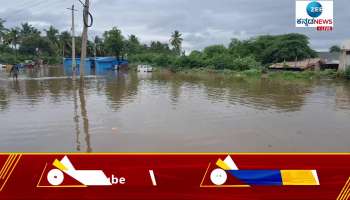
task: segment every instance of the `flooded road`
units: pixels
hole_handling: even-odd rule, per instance
[[[303,152],[350,152],[350,82],[330,80],[296,81],[283,81],[263,79],[236,79],[215,75],[200,76],[178,75],[167,73],[139,74],[132,72],[127,73],[107,72],[91,72],[83,81],[79,80],[74,81],[62,67],[52,67],[22,72],[17,82],[13,81],[6,72],[0,72],[0,151],[5,152],[136,152]]]

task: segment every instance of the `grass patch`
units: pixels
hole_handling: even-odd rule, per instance
[[[160,72],[166,70],[171,72],[185,75],[200,76],[204,76],[212,74],[218,75],[222,75],[226,77],[243,78],[247,77],[248,78],[264,78],[284,80],[311,80],[321,78],[335,79],[338,78],[346,78],[350,79],[350,68],[344,72],[338,72],[332,69],[328,69],[320,71],[313,71],[309,70],[303,71],[272,71],[256,68],[241,71],[226,69],[218,70],[220,69],[215,69],[211,67],[195,68],[174,68],[170,67],[168,68],[164,68],[154,67],[154,72]]]
[[[348,66],[344,73],[344,77],[348,79],[350,79],[350,66]]]

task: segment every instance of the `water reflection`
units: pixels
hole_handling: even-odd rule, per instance
[[[1,130],[0,151],[75,151],[79,152],[110,151],[179,151],[179,148],[184,151],[306,151],[311,148],[320,151],[337,151],[350,150],[346,143],[350,138],[347,133],[350,127],[347,121],[350,115],[350,84],[346,81],[327,81],[323,80],[301,81],[282,81],[267,79],[257,79],[235,78],[219,75],[188,75],[167,73],[139,74],[135,72],[92,71],[84,78],[74,77],[62,67],[50,67],[23,71],[16,83],[5,73],[0,73],[0,122]]]
[[[347,84],[340,83],[339,85],[339,83],[335,86],[336,104],[336,108],[340,110],[346,109],[349,110],[350,108],[350,82],[345,83]]]
[[[81,114],[83,122],[83,128],[85,135],[85,140],[87,147],[86,152],[92,152],[91,144],[90,140],[89,127],[89,122],[88,115],[86,107],[85,94],[85,82],[84,78],[81,78],[79,81],[79,94]]]
[[[5,110],[8,106],[8,95],[4,88],[0,88],[0,111],[1,111]]]
[[[204,93],[207,94],[207,99],[214,103],[225,101],[233,105],[239,104],[245,106],[263,110],[272,109],[283,112],[291,112],[300,110],[304,104],[306,96],[311,93],[312,87],[314,87],[315,83],[308,81],[293,81],[289,82],[265,79],[249,79],[210,75],[206,76],[181,75],[175,76],[167,74],[158,74],[153,76],[152,80],[156,81],[160,80],[165,81],[170,84],[170,99],[175,105],[181,95],[181,89],[185,83],[185,88],[190,88],[195,89],[199,87],[204,89]]]
[[[115,77],[108,76],[108,79],[105,84],[105,95],[106,95],[109,102],[110,107],[115,111],[116,111],[122,106],[127,103],[132,101],[133,99],[137,94],[139,82],[137,75],[138,74],[132,73],[134,74],[129,74],[121,72],[122,73],[116,73]]]
[[[79,153],[81,150],[80,134],[80,130],[78,108],[77,90],[76,81],[73,81],[73,91],[74,109],[74,115],[73,120],[75,124],[76,140],[76,149]]]

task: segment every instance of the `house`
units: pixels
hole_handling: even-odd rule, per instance
[[[320,58],[311,58],[307,59],[299,61],[294,61],[288,62],[276,63],[270,66],[269,69],[276,70],[284,70],[295,71],[314,70],[319,70],[324,63],[324,61]]]
[[[321,67],[321,69],[333,69],[337,70],[339,66],[340,60],[339,61],[340,55],[340,53],[338,52],[319,52],[318,54],[320,59],[324,62]]]
[[[350,40],[348,40],[342,43],[341,48],[339,68],[338,70],[340,71],[344,71],[348,68],[350,67]]]

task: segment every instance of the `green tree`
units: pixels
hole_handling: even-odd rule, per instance
[[[62,52],[62,57],[65,57],[66,54],[71,55],[71,48],[72,38],[70,32],[66,31],[64,31],[57,37],[59,38],[59,42]]]
[[[39,54],[44,54],[44,56],[46,56],[55,57],[57,54],[57,47],[53,45],[49,39],[45,37],[42,37],[39,35],[34,34],[26,37],[22,39],[21,44],[19,49],[20,53],[25,55],[36,56]]]
[[[4,38],[6,34],[8,31],[7,27],[6,29],[4,25],[4,24],[6,21],[0,18],[0,43],[1,45],[4,41]]]
[[[96,50],[96,55],[99,56],[104,56],[105,54],[105,49],[103,41],[103,39],[98,36],[97,35],[94,39],[95,46]]]
[[[277,62],[288,61],[301,60],[307,58],[316,57],[316,52],[310,48],[309,43],[309,39],[307,36],[300,34],[293,33],[289,34],[272,36],[270,35],[265,35],[243,41],[236,39],[232,40],[229,46],[229,51],[233,56],[244,57],[250,56],[254,57],[258,61],[267,64]]]
[[[211,45],[213,46],[209,46],[204,49],[204,51],[203,51],[207,58],[211,58],[215,56],[216,55],[222,55],[228,53],[228,52],[225,46],[223,45]]]
[[[29,36],[35,35],[39,35],[42,33],[39,30],[28,23],[23,23],[22,25],[21,23],[20,34],[21,39]]]
[[[266,46],[269,46],[265,49],[260,50],[261,52],[261,59],[263,63],[270,63],[288,61],[301,60],[307,58],[316,57],[316,52],[309,47],[309,39],[307,36],[300,34],[288,34],[284,35],[276,36],[270,44]]]
[[[181,54],[183,38],[182,39],[182,34],[177,30],[176,30],[172,33],[171,37],[170,42],[173,47],[176,54],[179,55]]]
[[[329,52],[332,53],[338,53],[342,50],[341,49],[338,45],[333,45],[332,47],[331,45]]]
[[[51,51],[52,49],[54,53],[55,52],[56,55],[58,55],[60,51],[59,33],[59,32],[60,31],[52,26],[50,26],[49,29],[45,29],[46,37],[48,40],[50,45]]]
[[[154,53],[169,53],[171,52],[168,44],[160,42],[161,41],[152,41],[150,45],[150,46],[149,50]]]
[[[104,33],[104,43],[105,47],[108,52],[109,53],[117,57],[123,56],[124,46],[124,37],[123,37],[121,32],[118,28],[114,27],[113,29]]]
[[[133,55],[137,53],[141,53],[140,52],[142,48],[142,47],[138,38],[134,35],[130,35],[128,39],[125,43],[125,50],[128,55]]]
[[[46,35],[46,36],[53,44],[58,46],[59,42],[58,44],[58,40],[59,30],[55,28],[52,26],[50,26],[49,29],[45,29]]]
[[[11,28],[9,32],[5,35],[5,43],[12,46],[13,49],[14,47],[16,58],[17,60],[17,45],[19,44],[20,40],[20,32],[18,27],[14,27],[16,28]]]

